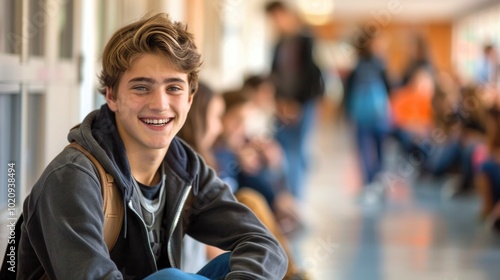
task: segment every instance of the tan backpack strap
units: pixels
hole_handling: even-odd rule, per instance
[[[83,153],[94,165],[98,171],[101,185],[103,200],[104,223],[103,228],[104,239],[109,252],[112,250],[118,239],[122,227],[124,215],[124,207],[121,193],[116,185],[112,176],[108,173],[105,170],[96,158],[79,144],[75,142],[71,142],[67,147],[76,149]]]

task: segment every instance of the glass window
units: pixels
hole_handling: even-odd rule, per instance
[[[2,172],[0,172],[0,197],[0,208],[3,208],[7,206],[7,187],[8,176],[7,171],[9,163],[15,163],[16,177],[16,186],[20,189],[20,159],[21,129],[21,100],[19,92],[5,93],[0,91],[0,160]]]

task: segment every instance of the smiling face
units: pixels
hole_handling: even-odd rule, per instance
[[[117,87],[116,92],[112,92],[111,88],[106,88],[106,98],[109,108],[114,112],[118,131],[127,150],[132,150],[146,152],[159,149],[167,150],[172,140],[184,123],[192,102],[193,96],[190,92],[189,83],[187,74],[175,70],[167,57],[155,54],[143,54],[132,60],[130,69],[124,72]]]

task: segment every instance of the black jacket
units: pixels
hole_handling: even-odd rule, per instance
[[[202,160],[199,156],[177,138],[172,141],[164,161],[166,176],[165,188],[166,199],[161,238],[162,247],[160,259],[156,262],[151,250],[146,227],[143,221],[138,196],[134,191],[131,172],[122,141],[117,132],[113,114],[105,104],[100,110],[90,113],[79,127],[70,131],[67,140],[77,142],[94,155],[112,176],[123,194],[125,206],[125,219],[120,237],[110,254],[103,239],[103,217],[101,188],[96,170],[88,158],[75,149],[65,149],[49,164],[25,201],[23,210],[24,220],[18,253],[18,279],[38,279],[46,272],[50,279],[141,279],[162,268],[179,267],[182,238],[186,233],[200,241],[232,252],[229,273],[226,279],[282,279],[287,267],[287,259],[282,248],[248,208],[236,202],[229,189]]]
[[[314,42],[312,37],[305,31],[294,36],[281,38],[275,47],[272,64],[271,76],[275,84],[278,98],[293,100],[303,104],[324,94],[324,82],[320,70],[316,64],[313,57]]]

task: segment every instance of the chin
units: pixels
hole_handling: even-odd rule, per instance
[[[157,142],[150,142],[147,146],[152,149],[163,149],[168,148],[172,140],[173,139],[168,139],[170,140],[165,140],[160,142],[156,141]]]

